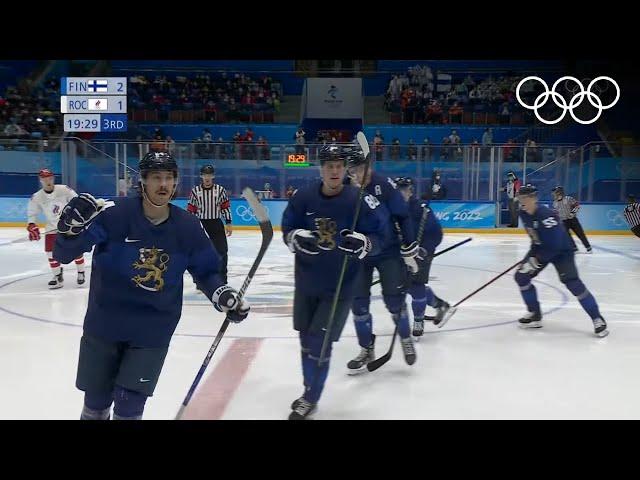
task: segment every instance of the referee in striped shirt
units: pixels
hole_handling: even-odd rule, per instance
[[[562,186],[557,186],[552,190],[554,197],[553,207],[558,213],[560,218],[563,222],[575,251],[578,250],[571,236],[570,231],[571,230],[578,236],[586,249],[588,254],[592,252],[592,248],[576,215],[579,208],[579,203],[573,197],[566,195]]]
[[[215,173],[212,164],[201,167],[200,173],[202,184],[193,187],[187,207],[188,211],[198,216],[204,228],[211,240],[222,261],[221,275],[225,284],[227,281],[228,246],[226,237],[232,234],[230,201],[223,186],[214,183]]]
[[[637,203],[634,195],[628,195],[628,204],[624,210],[624,216],[626,220],[631,228],[631,230],[636,236],[640,237],[640,203]]]

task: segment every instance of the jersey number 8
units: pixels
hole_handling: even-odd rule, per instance
[[[367,204],[371,209],[375,209],[380,203],[376,197],[372,195],[367,195],[363,198]]]

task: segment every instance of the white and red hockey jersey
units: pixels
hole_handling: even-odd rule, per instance
[[[28,223],[37,223],[37,216],[40,211],[44,214],[46,221],[45,231],[56,230],[58,219],[63,209],[72,198],[77,196],[77,192],[65,185],[54,185],[54,189],[50,194],[42,189],[39,190],[31,196],[28,206]]]

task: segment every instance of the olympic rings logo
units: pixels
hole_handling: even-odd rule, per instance
[[[614,210],[609,210],[607,213],[607,217],[609,221],[613,224],[617,226],[622,226],[626,225],[626,221],[620,211]]]
[[[565,116],[568,110],[575,122],[582,124],[591,124],[598,120],[604,110],[611,108],[616,104],[620,96],[620,89],[616,81],[609,77],[605,76],[600,76],[594,79],[590,82],[585,90],[583,85],[576,77],[564,76],[555,81],[550,91],[544,80],[536,76],[528,76],[519,82],[516,89],[516,96],[519,103],[526,109],[533,110],[538,120],[543,123],[550,125],[559,123]],[[520,90],[523,84],[531,80],[535,80],[541,83],[544,87],[545,91],[536,98],[533,105],[526,104],[520,97]],[[592,90],[596,83],[601,80],[605,80],[611,83],[616,90],[616,95],[614,100],[608,105],[603,105],[601,99]],[[539,115],[538,109],[547,102],[550,95],[554,103],[563,110],[561,115],[556,120],[546,120]],[[598,110],[597,114],[590,120],[583,120],[576,117],[573,110],[577,107],[581,105],[585,97],[593,107]],[[570,89],[565,87],[569,93],[575,94],[567,105],[565,98],[560,93],[556,92],[556,88],[563,80],[568,80],[574,83],[577,87]],[[600,94],[608,89],[596,88]]]
[[[257,221],[255,214],[251,208],[244,205],[239,205],[236,209],[236,214],[243,220],[247,222],[252,220]],[[267,206],[263,204],[264,208],[268,212]]]

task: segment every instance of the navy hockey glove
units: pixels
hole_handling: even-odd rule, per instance
[[[341,242],[338,248],[347,255],[354,256],[359,259],[363,259],[371,251],[372,247],[370,239],[366,235],[346,229],[342,229],[340,233]]]
[[[535,273],[541,269],[543,265],[541,264],[535,256],[531,256],[524,260],[519,269],[519,272],[525,274],[530,274]]]
[[[414,274],[418,272],[418,265],[416,261],[417,256],[419,251],[419,247],[417,242],[413,242],[409,245],[401,245],[401,254],[404,261],[410,273]]]
[[[69,203],[65,206],[59,218],[57,225],[57,229],[59,233],[69,236],[77,235],[83,232],[93,220],[104,208],[104,200],[101,199],[97,200],[91,195],[87,193],[83,193],[71,199]]]
[[[319,254],[318,241],[318,236],[316,233],[309,230],[301,229],[297,229],[290,231],[286,238],[286,242],[291,252],[294,253],[299,252],[308,255],[315,255]]]
[[[223,285],[214,291],[211,299],[215,308],[219,311],[226,313],[226,319],[234,323],[238,323],[242,321],[247,317],[250,310],[250,305],[244,298],[239,301],[238,298],[238,292],[228,285]]]

